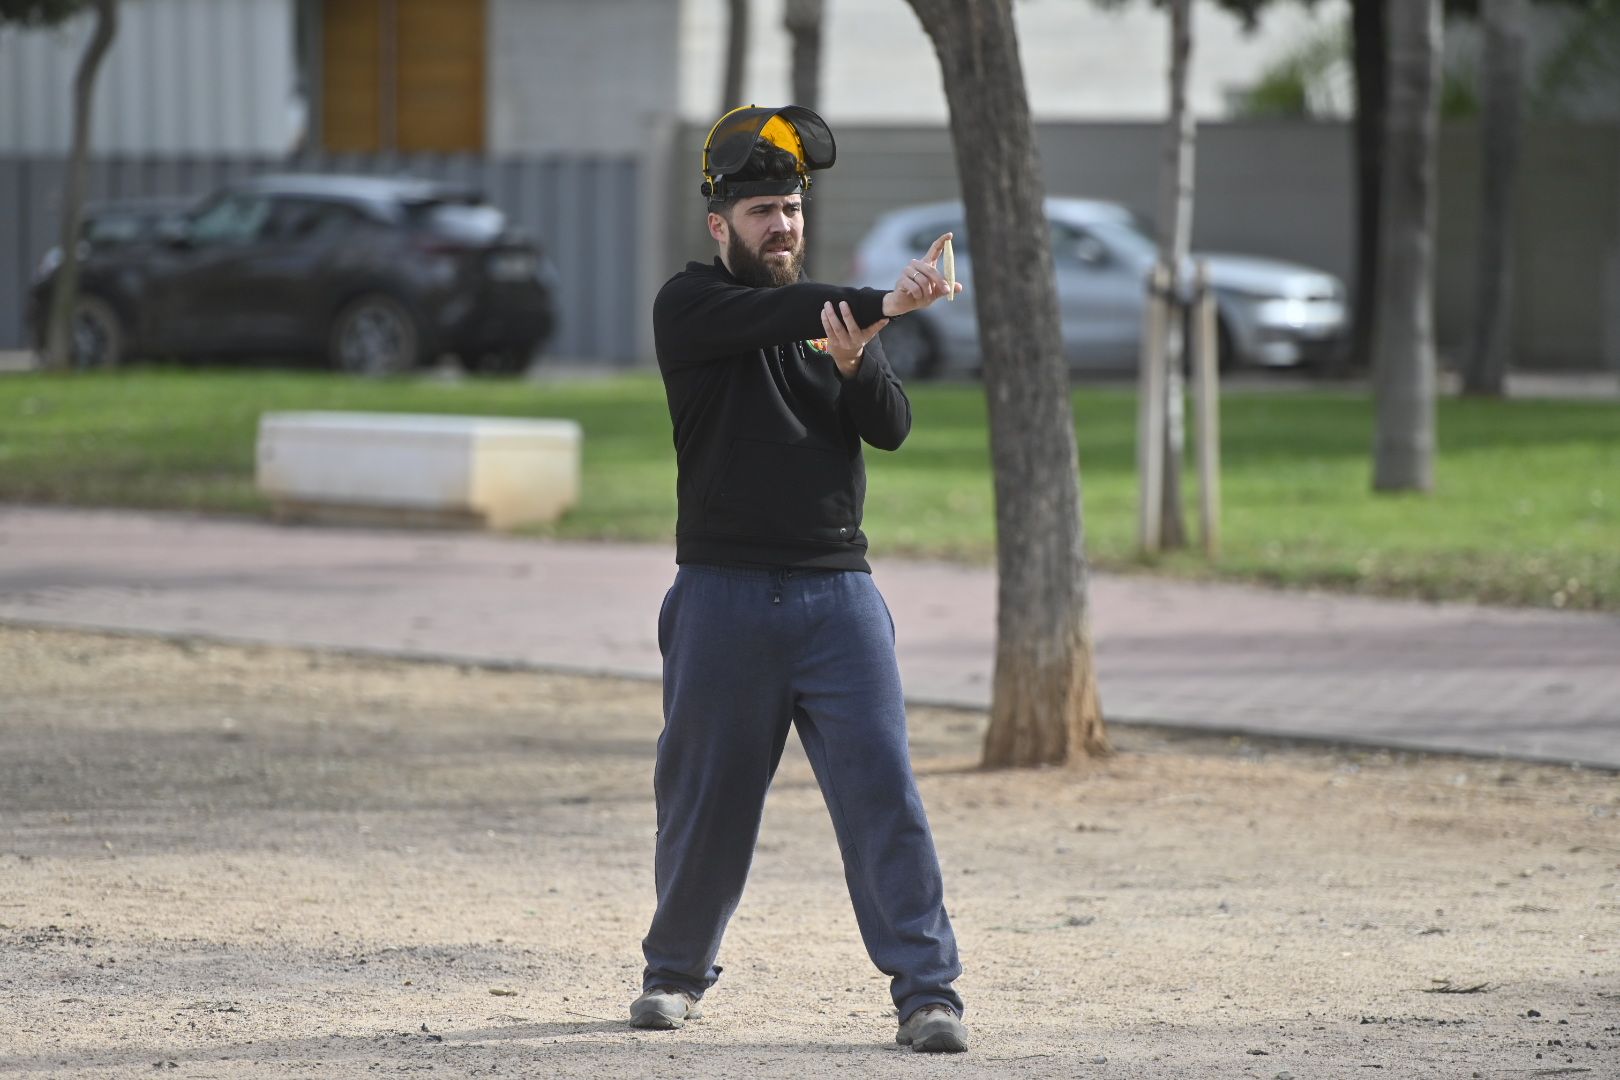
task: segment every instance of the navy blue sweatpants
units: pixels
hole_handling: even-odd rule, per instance
[[[655,778],[658,830],[655,865],[658,906],[645,941],[644,989],[668,984],[701,996],[722,971],[715,963],[725,928],[741,897],[759,829],[765,798],[792,723],[796,727],[831,815],[859,928],[870,958],[891,980],[891,993],[902,1020],[922,1005],[938,1002],[963,1009],[952,983],[961,972],[955,940],[944,905],[940,868],[910,763],[892,620],[870,574],[850,571],[773,570],[685,564],[666,597],[657,628],[664,661],[664,729],[659,739]]]

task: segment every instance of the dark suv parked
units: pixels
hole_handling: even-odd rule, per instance
[[[508,372],[526,368],[554,329],[554,271],[534,242],[511,231],[502,212],[468,189],[431,181],[353,176],[289,175],[259,177],[230,184],[187,211],[162,202],[108,203],[89,209],[81,243],[81,299],[73,324],[76,361],[83,366],[107,366],[132,356],[321,355],[337,370],[367,374],[396,374],[450,352],[477,371]],[[29,313],[36,343],[43,342],[44,311],[61,253],[53,251],[42,263],[30,294]]]

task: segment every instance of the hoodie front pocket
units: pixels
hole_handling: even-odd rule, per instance
[[[727,534],[840,543],[852,539],[858,529],[855,466],[844,452],[818,447],[741,439],[733,441],[722,475],[705,504],[708,531]]]

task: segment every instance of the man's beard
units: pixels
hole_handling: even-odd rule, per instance
[[[728,245],[726,261],[733,276],[741,283],[754,287],[773,287],[796,283],[801,277],[805,251],[801,238],[787,262],[768,260],[748,247],[739,234],[733,231]],[[782,240],[774,240],[767,243],[780,244]]]

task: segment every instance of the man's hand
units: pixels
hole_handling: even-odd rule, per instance
[[[949,295],[949,288],[944,276],[936,267],[947,239],[952,238],[953,233],[945,233],[934,241],[923,258],[911,261],[899,277],[895,289],[885,294],[882,309],[884,316],[893,317],[923,308]],[[958,295],[964,290],[959,281],[954,287]]]
[[[840,376],[846,380],[858,374],[865,345],[890,322],[886,317],[863,329],[856,322],[852,309],[847,302],[840,302],[837,309],[829,301],[821,311],[821,320],[826,335],[828,351],[833,358]]]

